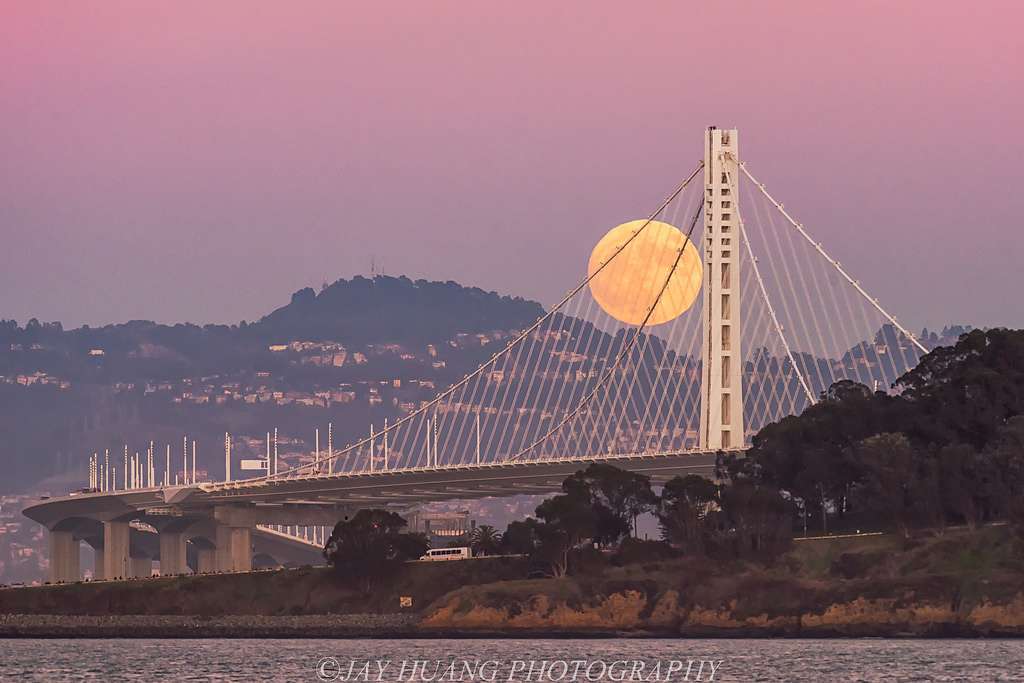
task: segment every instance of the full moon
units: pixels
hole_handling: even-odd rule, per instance
[[[642,220],[626,222],[610,230],[593,249],[588,265],[589,286],[594,297],[605,312],[619,321],[631,325],[640,325],[664,286],[665,290],[652,313],[647,325],[657,325],[673,320],[691,307],[701,287],[703,270],[700,256],[696,248],[678,228],[664,222],[652,221],[613,259],[616,251],[648,221]],[[681,247],[684,251],[676,270],[671,272]],[[597,274],[598,269],[611,259],[610,263]]]

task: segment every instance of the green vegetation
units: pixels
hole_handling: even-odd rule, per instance
[[[421,534],[401,532],[408,523],[396,513],[377,509],[359,510],[352,519],[338,522],[325,546],[324,555],[337,574],[347,582],[359,585],[365,594],[370,594],[375,584],[397,573],[407,561],[420,558],[429,546],[426,538]]]
[[[680,556],[714,557],[721,560],[758,558],[769,562],[787,549],[792,537],[792,505],[778,490],[743,479],[718,485],[696,475],[670,480],[659,497],[647,477],[605,464],[593,464],[563,481],[562,493],[542,502],[536,509],[536,518],[512,522],[502,537],[502,546],[506,553],[527,554],[531,559],[532,573],[556,577],[590,571],[601,566],[607,552],[634,562]],[[632,537],[638,515],[655,512],[660,519],[664,540],[660,542],[642,542]]]
[[[475,557],[494,555],[499,554],[503,535],[492,526],[488,525],[481,525],[473,529],[470,538],[470,546]]]
[[[940,533],[947,524],[963,524],[973,531],[982,523],[1006,519],[1018,533],[1024,532],[1024,332],[999,329],[966,333],[955,346],[935,349],[896,383],[902,392],[893,396],[847,381],[834,384],[819,402],[798,416],[788,417],[761,430],[744,457],[721,458],[720,473],[730,481],[747,481],[781,490],[796,507],[802,529],[820,532],[868,528],[896,530],[905,539],[921,528]]]

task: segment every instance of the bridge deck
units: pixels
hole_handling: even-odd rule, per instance
[[[520,494],[546,494],[557,491],[565,478],[593,463],[605,463],[647,475],[658,485],[676,476],[713,474],[716,454],[704,452],[683,452],[613,456],[595,456],[533,462],[495,463],[371,472],[307,475],[290,478],[264,478],[181,487],[158,488],[99,493],[83,493],[46,500],[23,510],[27,517],[48,526],[67,518],[115,519],[139,510],[151,514],[185,514],[205,512],[218,505],[247,504],[261,508],[260,523],[296,524],[304,509],[314,518],[318,509],[344,507],[389,507],[403,509],[435,501],[506,496]]]

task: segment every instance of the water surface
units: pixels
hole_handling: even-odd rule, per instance
[[[705,662],[700,681],[1024,681],[1024,640],[701,640],[697,639],[503,640],[325,640],[131,639],[31,640],[0,640],[0,681],[128,680],[153,681],[290,681],[347,680],[351,662],[356,675],[367,662],[370,681],[450,681],[452,677],[443,675],[453,661],[457,668],[455,680],[567,681],[574,680],[665,680],[674,660],[684,667],[692,659],[689,681],[697,680],[697,661]],[[685,669],[676,669],[668,680],[685,681]],[[484,662],[475,679],[465,673]],[[709,660],[719,666],[711,680]],[[377,661],[387,666],[382,676]]]

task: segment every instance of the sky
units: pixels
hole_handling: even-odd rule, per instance
[[[584,275],[590,249],[611,226],[647,215],[700,158],[705,126],[738,127],[742,157],[770,190],[877,297],[913,329],[950,323],[1024,326],[1024,200],[1021,161],[1024,156],[1024,2],[549,3],[164,1],[0,2],[0,318],[60,320],[66,327],[137,319],[229,323],[260,318],[300,288],[370,272],[371,261],[388,274],[459,282],[552,303]]]

